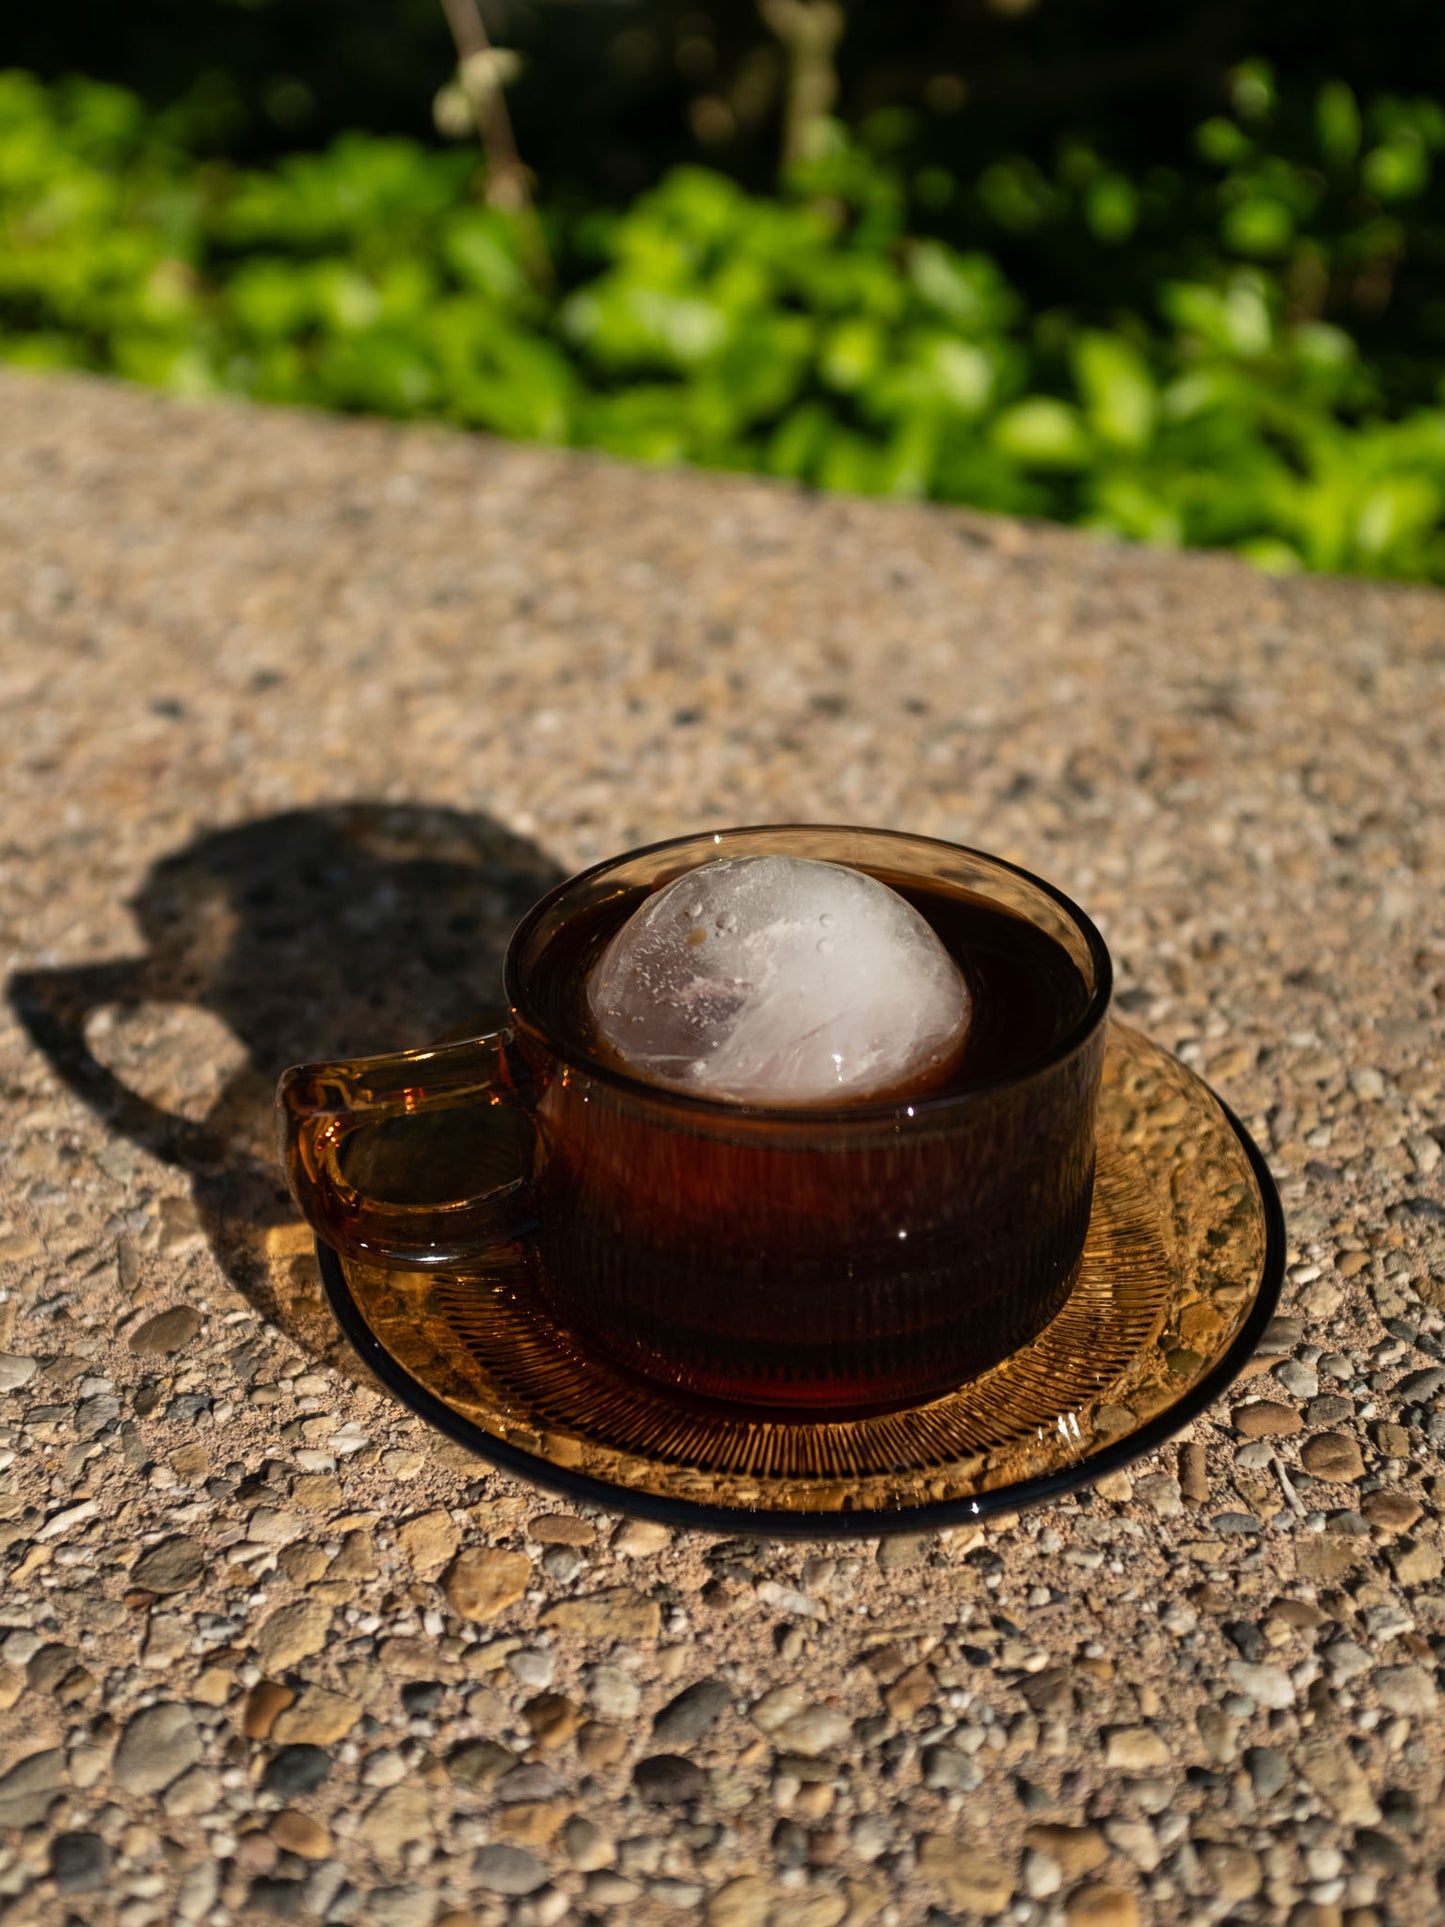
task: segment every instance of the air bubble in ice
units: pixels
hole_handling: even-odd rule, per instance
[[[609,943],[588,983],[589,1005],[600,1039],[629,1070],[645,1080],[704,1097],[783,1106],[862,1098],[928,1083],[961,1049],[970,1014],[970,996],[960,972],[929,925],[907,901],[875,878],[837,864],[778,855],[718,858],[651,895]]]

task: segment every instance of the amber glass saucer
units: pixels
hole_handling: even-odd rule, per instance
[[[496,1465],[573,1496],[683,1526],[838,1538],[945,1525],[1015,1510],[1085,1484],[1157,1447],[1225,1389],[1253,1348],[1277,1301],[1286,1244],[1278,1196],[1262,1157],[1239,1122],[1193,1073],[1135,1031],[1113,1023],[1104,1067],[1093,1216],[1075,1288],[1051,1324],[1027,1346],[954,1392],[909,1409],[839,1422],[779,1422],[679,1394],[628,1374],[575,1343],[526,1289],[527,1269],[516,1253],[498,1252],[484,1269],[438,1275],[379,1269],[319,1249],[324,1281],[338,1321],[370,1370],[419,1416]]]

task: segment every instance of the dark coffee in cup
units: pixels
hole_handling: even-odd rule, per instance
[[[921,913],[965,975],[973,1007],[964,1049],[939,1080],[808,1114],[718,1112],[612,1084],[552,1082],[536,1106],[538,1235],[529,1253],[535,1287],[580,1342],[697,1395],[816,1417],[911,1402],[952,1388],[1025,1342],[1055,1313],[1071,1281],[1087,1227],[1093,1178],[1093,1090],[1100,1054],[1049,1064],[1090,1003],[1081,967],[1046,930],[976,894],[950,891],[895,872],[880,875]],[[535,961],[531,992],[550,1032],[586,1053],[595,1047],[585,996],[588,971],[646,892],[613,897],[560,928]],[[971,1099],[963,1127],[950,1100]]]

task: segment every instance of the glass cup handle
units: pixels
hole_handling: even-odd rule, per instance
[[[514,1051],[511,1031],[503,1030],[463,1042],[374,1058],[294,1067],[281,1076],[276,1099],[279,1146],[290,1188],[305,1218],[325,1242],[344,1255],[405,1269],[428,1270],[454,1266],[527,1234],[535,1225],[527,1183],[521,1177],[470,1197],[437,1204],[408,1204],[367,1198],[345,1177],[344,1158],[346,1143],[359,1129],[416,1114],[480,1105],[527,1105],[532,1076]]]

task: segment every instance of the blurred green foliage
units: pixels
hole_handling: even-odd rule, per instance
[[[682,166],[623,211],[542,208],[560,279],[546,294],[529,282],[515,232],[479,199],[476,154],[357,134],[258,172],[194,158],[180,129],[114,87],[0,74],[0,357],[37,367],[96,368],[175,389],[446,420],[511,436],[596,446],[635,458],[761,471],[829,488],[932,498],[1049,517],[1156,543],[1232,547],[1265,564],[1445,580],[1445,409],[1438,385],[1445,302],[1428,291],[1445,255],[1439,183],[1445,112],[1434,100],[1357,99],[1342,82],[1282,109],[1269,70],[1257,62],[1236,72],[1232,110],[1197,129],[1197,168],[1128,173],[1080,142],[1064,142],[1052,167],[1003,155],[968,182],[911,160],[906,121],[894,112],[843,135],[775,198],[756,197],[713,170]],[[1377,353],[1360,346],[1411,274],[1421,292]],[[1016,281],[1030,248],[1048,255],[1031,286],[1089,287],[1089,299],[1026,299]]]

